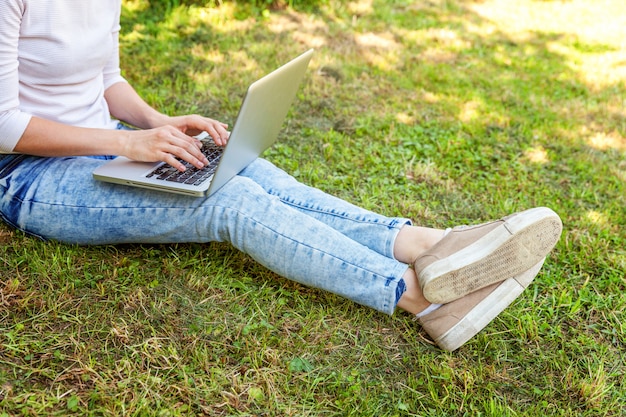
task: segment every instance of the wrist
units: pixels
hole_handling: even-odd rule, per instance
[[[155,110],[152,114],[148,116],[147,121],[148,128],[155,128],[163,126],[170,124],[170,116],[161,113]]]
[[[127,130],[121,129],[113,131],[116,134],[111,142],[112,148],[110,154],[117,156],[128,156],[131,143],[131,138],[132,130]]]

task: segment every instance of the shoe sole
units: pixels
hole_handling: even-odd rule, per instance
[[[474,243],[450,256],[430,264],[420,272],[420,280],[424,297],[432,303],[445,304],[492,284],[518,275],[531,268],[548,254],[559,240],[562,229],[561,220],[555,212],[545,207],[531,209],[509,219]]]
[[[504,281],[499,285],[456,324],[440,337],[434,340],[438,346],[444,350],[453,351],[459,348],[478,333],[484,328],[519,296],[531,283],[543,265],[543,259],[532,268],[517,277],[510,278]]]

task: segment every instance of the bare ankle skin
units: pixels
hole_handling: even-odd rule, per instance
[[[412,264],[421,254],[429,249],[443,237],[445,230],[416,226],[404,226],[399,232],[394,245],[394,255],[395,259],[403,263]]]
[[[422,292],[418,283],[417,277],[412,269],[408,268],[403,277],[407,289],[398,302],[397,306],[402,309],[412,314],[416,314],[422,311],[431,304],[423,297]]]

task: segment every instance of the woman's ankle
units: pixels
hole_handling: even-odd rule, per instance
[[[424,298],[416,276],[412,268],[408,268],[403,277],[406,289],[397,304],[397,307],[412,314],[417,314],[423,311],[429,307],[432,304]]]
[[[394,245],[394,256],[396,260],[407,264],[411,264],[423,253],[428,250],[438,242],[444,235],[445,231],[441,229],[437,229],[418,226],[404,226],[399,232]]]

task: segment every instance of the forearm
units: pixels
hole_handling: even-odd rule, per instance
[[[48,157],[102,155],[110,155],[125,156],[134,160],[148,162],[163,161],[182,171],[186,169],[184,164],[179,160],[185,160],[200,169],[208,162],[200,150],[202,146],[200,141],[183,133],[178,129],[172,126],[165,126],[158,128],[146,130],[133,130],[99,129],[74,127],[39,118],[33,117],[14,149],[18,153]]]
[[[202,132],[207,132],[214,140],[217,145],[222,146],[226,144],[229,136],[227,125],[215,120],[197,115],[170,116],[160,113],[147,104],[128,83],[124,82],[115,83],[105,91],[105,98],[108,104],[110,113],[117,119],[142,129],[151,129],[169,126],[174,128],[185,134],[196,135]]]
[[[158,127],[168,124],[169,117],[155,110],[140,97],[131,85],[125,82],[121,82],[113,85],[105,91],[105,98],[108,104],[111,115],[117,119],[139,128],[146,129]]]
[[[128,131],[118,130],[84,128],[71,126],[36,117],[32,118],[25,131],[14,149],[15,152],[39,156],[47,156],[51,157],[66,156],[105,155],[119,155],[124,153],[124,149],[129,140]]]

